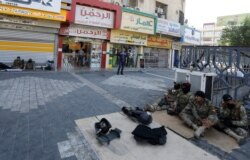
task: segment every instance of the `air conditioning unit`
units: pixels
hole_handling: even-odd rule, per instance
[[[111,0],[111,3],[114,4],[121,6],[122,6],[121,0]]]
[[[157,7],[156,10],[158,14],[163,14],[163,9],[159,7]]]
[[[139,7],[135,7],[135,10],[140,11],[141,9]]]
[[[191,91],[194,93],[199,90],[204,91],[206,95],[206,99],[207,98],[211,100],[212,100],[213,90],[213,83],[214,79],[217,75],[216,73],[212,72],[206,72],[208,73],[196,71],[192,71],[185,69],[176,69],[175,76],[175,81],[178,82],[182,82],[187,81],[191,83]]]

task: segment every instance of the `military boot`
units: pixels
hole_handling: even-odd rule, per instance
[[[200,126],[199,128],[198,126],[198,130],[197,128],[194,133],[194,137],[198,139],[198,137],[199,139],[201,135],[203,135],[206,128],[205,126]]]
[[[234,132],[232,130],[228,129],[229,130],[225,130],[225,131],[227,134],[235,139],[239,145],[240,145],[244,144],[246,139],[243,137],[238,135]]]

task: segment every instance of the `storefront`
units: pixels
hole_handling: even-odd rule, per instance
[[[111,42],[110,46],[111,54],[112,58],[110,58],[112,67],[113,67],[117,66],[118,62],[118,55],[122,50],[122,48],[125,48],[128,54],[127,58],[126,63],[125,65],[128,67],[137,67],[140,56],[141,50],[142,50],[142,46],[146,46],[147,44],[147,34],[137,33],[127,31],[119,30],[113,30],[111,31],[111,35],[110,42]]]
[[[144,51],[144,66],[146,67],[150,67],[165,68],[169,67],[169,61],[171,45],[172,41],[169,38],[157,36],[148,36],[148,37],[147,47],[144,47],[143,53]]]
[[[126,62],[126,66],[129,67],[139,67],[139,61],[143,56],[143,47],[148,45],[147,44],[147,36],[155,33],[156,16],[148,14],[125,8],[123,8],[121,23],[121,28],[118,30],[112,30],[111,32],[110,43],[109,47],[110,53],[109,63],[110,67],[116,67],[118,63],[118,55],[120,51],[124,48],[128,54]]]
[[[119,6],[106,3],[99,1],[95,3],[92,1],[87,0],[83,2],[79,0],[72,0],[72,8],[68,16],[68,23],[61,24],[59,43],[59,49],[58,64],[59,68],[64,69],[79,69],[88,68],[96,70],[106,67],[106,45],[109,41],[110,33],[110,29],[115,28],[119,28],[120,26],[117,20],[121,14],[121,10]]]
[[[58,31],[60,27],[60,22],[66,21],[66,10],[61,10],[61,1],[49,2],[53,7],[53,10],[49,7],[42,4],[37,4],[40,2],[22,3],[18,1],[12,2],[6,1],[8,0],[3,0],[0,6],[0,61],[7,64],[11,65],[16,57],[19,56],[26,61],[31,58],[37,65],[41,65],[45,64],[49,60],[54,60],[57,54],[58,36]]]
[[[157,24],[157,35],[161,37],[167,36],[167,40],[165,40],[171,43],[164,44],[165,48],[164,50],[162,49],[162,53],[163,51],[165,52],[162,57],[168,62],[166,66],[163,67],[167,67],[172,68],[174,65],[178,60],[178,58],[181,47],[178,47],[180,43],[181,33],[181,26],[179,23],[171,21],[165,19],[159,18]]]

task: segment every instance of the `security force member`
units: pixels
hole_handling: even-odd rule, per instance
[[[196,138],[200,138],[200,136],[204,134],[205,130],[211,127],[216,124],[218,120],[215,108],[209,100],[205,98],[205,93],[202,91],[197,91],[194,96],[190,98],[188,105],[184,108],[180,114],[180,116],[187,125],[195,130],[194,135]]]
[[[248,135],[248,124],[246,110],[244,106],[243,106],[241,102],[234,100],[233,99],[229,94],[225,94],[222,98],[223,100],[220,106],[220,110],[219,121],[218,125],[220,129],[221,129],[226,133],[232,137],[240,144],[241,144],[244,142]]]

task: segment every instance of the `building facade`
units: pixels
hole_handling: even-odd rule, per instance
[[[71,10],[68,12],[67,21],[61,24],[59,40],[58,65],[58,69],[80,69],[84,68],[97,70],[95,69],[106,68],[107,59],[107,45],[109,42],[111,30],[112,29],[120,28],[121,12],[121,8],[120,6],[100,1],[84,0],[72,0],[71,6]]]
[[[171,68],[173,65],[173,61],[172,61],[174,53],[179,51],[181,47],[180,41],[181,37],[181,27],[184,23],[184,18],[185,0],[179,0],[175,1],[171,0],[150,0],[152,1],[144,0],[103,0],[103,1],[114,4],[120,6],[125,10],[129,10],[135,12],[132,14],[138,14],[144,16],[155,18],[156,16],[155,33],[143,32],[140,27],[136,30],[130,30],[131,34],[137,32],[143,33],[147,40],[142,45],[138,45],[133,47],[127,46],[132,52],[133,62],[134,62],[132,66],[139,67],[139,60],[143,61],[143,67],[158,67]],[[116,66],[117,64],[115,58],[116,53],[117,55],[117,50],[111,50],[112,61],[111,66]],[[125,29],[121,27],[121,31]],[[122,19],[123,17],[124,11],[122,14]]]
[[[11,65],[14,59],[19,56],[26,61],[30,59],[41,65],[45,64],[48,60],[52,60],[57,61],[58,34],[60,26],[60,23],[66,21],[66,13],[69,8],[66,2],[60,0],[51,2],[43,3],[40,1],[34,1],[24,2],[13,0],[1,0],[0,7],[0,61],[3,63],[9,64]]]
[[[248,14],[239,14],[235,15],[223,16],[217,17],[217,22],[209,23],[205,23],[203,24],[202,35],[202,45],[216,46],[220,45],[220,38],[222,34],[224,28],[228,27],[229,26],[235,25],[235,26],[239,25],[243,22],[246,17],[250,17],[250,16],[249,12]]]

